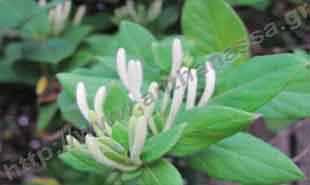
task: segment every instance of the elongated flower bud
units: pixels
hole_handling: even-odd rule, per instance
[[[66,136],[66,140],[68,144],[68,145],[73,146],[77,148],[80,148],[81,146],[80,142],[75,138],[73,136],[69,135]]]
[[[64,20],[63,13],[63,6],[61,4],[57,4],[59,5],[56,5],[53,21],[53,31],[54,35],[58,35],[59,34],[63,31],[64,27],[64,23],[63,18]]]
[[[205,78],[206,84],[204,91],[204,92],[199,103],[199,106],[203,106],[207,105],[207,104],[209,100],[213,94],[215,89],[216,75],[216,73],[211,64],[212,63],[207,62],[206,65],[206,74]]]
[[[89,117],[90,110],[89,107],[87,100],[87,95],[85,86],[83,82],[79,82],[77,86],[76,94],[76,98],[77,104],[84,118],[89,122],[91,122],[90,118]]]
[[[73,20],[73,24],[76,25],[80,25],[84,16],[85,16],[86,12],[86,6],[84,5],[80,5],[82,6],[79,6]]]
[[[62,12],[63,20],[65,21],[69,18],[72,6],[72,2],[69,0],[65,0],[62,7]]]
[[[126,61],[126,53],[124,49],[122,48],[120,48],[117,53],[117,55],[116,59],[117,65],[116,64],[118,74],[121,80],[126,88],[129,89],[128,78],[127,66]]]
[[[180,69],[182,65],[183,57],[183,51],[181,42],[179,39],[175,39],[172,46],[172,66],[170,74],[168,81],[167,87],[164,94],[163,101],[161,109],[162,114],[163,113],[167,110],[166,109],[168,106],[170,94],[173,88],[173,84],[177,77],[177,73]]]
[[[133,144],[131,150],[130,149],[131,156],[130,156],[132,160],[138,163],[141,163],[140,156],[142,154],[145,142],[147,135],[147,130],[148,128],[146,119],[142,116],[138,118],[137,121],[134,126],[134,133]]]
[[[148,102],[144,102],[145,106],[145,117],[147,121],[149,121],[154,111],[156,102],[159,96],[159,86],[156,82],[152,82],[150,86],[148,91],[149,97],[150,99],[146,101],[150,101]]]
[[[182,77],[183,78],[179,77],[176,79],[176,86],[174,92],[171,108],[170,112],[167,119],[164,129],[166,131],[172,127],[176,117],[176,115],[180,108],[181,107],[185,92],[187,86],[188,85],[184,84],[184,79],[188,79],[188,69],[184,67],[181,70]]]
[[[38,5],[42,7],[46,6],[47,2],[46,4],[46,0],[39,0],[38,3]]]
[[[95,111],[99,118],[99,119],[103,119],[104,117],[103,104],[104,106],[105,100],[107,95],[105,86],[101,86],[103,87],[100,87],[96,94],[95,98],[94,99],[94,107]]]
[[[176,77],[177,73],[177,71],[179,71],[182,65],[183,53],[182,45],[180,40],[179,39],[175,39],[173,43],[172,52],[172,68],[170,77],[172,78],[172,79]]]
[[[197,75],[197,70],[193,69],[190,72],[188,80],[187,97],[187,102],[186,106],[187,110],[192,109],[195,105],[197,89],[198,82]]]
[[[130,60],[128,64],[128,80],[130,96],[131,96],[133,100],[138,101],[141,99],[141,92],[140,92],[142,84],[143,76],[141,64],[139,61]]]

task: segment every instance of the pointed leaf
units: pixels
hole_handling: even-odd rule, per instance
[[[235,55],[236,60],[240,62],[244,62],[248,59],[249,55],[249,40],[247,31],[244,25],[241,20],[233,9],[223,0],[187,0],[183,12],[182,23],[182,27],[185,37],[196,42],[199,53],[204,55],[216,52],[224,52],[228,50],[233,50]],[[229,31],[227,30],[229,27]]]
[[[192,157],[191,162],[192,167],[206,172],[211,176],[222,180],[238,182],[245,184],[257,184],[262,185],[279,184],[291,181],[303,179],[303,174],[289,158],[271,146],[252,136],[244,133],[239,133],[216,144],[211,146],[207,150]]]
[[[160,161],[148,166],[145,166],[142,170],[142,174],[140,178],[140,183],[138,184],[145,185],[183,185],[182,178],[180,174],[176,168],[170,163],[164,160]]]
[[[254,114],[251,114],[243,111],[227,107],[219,106],[206,106],[208,107],[196,108],[189,111],[180,112],[177,118],[177,123],[187,123],[187,127],[185,129],[181,138],[177,144],[174,148],[173,153],[174,154],[179,156],[188,155],[198,152],[207,148],[211,144],[213,144],[226,137],[228,137],[248,127],[251,122],[258,117]]]

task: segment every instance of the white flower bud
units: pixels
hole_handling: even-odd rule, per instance
[[[84,16],[85,16],[86,12],[86,6],[84,5],[80,5],[82,6],[79,6],[73,20],[73,24],[76,25],[80,25]]]
[[[68,145],[73,146],[77,148],[80,148],[81,144],[80,143],[77,139],[70,135],[68,135],[66,136],[66,140],[68,144]]]
[[[90,118],[89,117],[90,110],[89,107],[87,100],[87,95],[85,86],[83,82],[79,82],[77,86],[76,94],[76,98],[77,104],[84,118],[89,122],[91,122]]]
[[[46,4],[46,0],[39,0],[38,3],[38,5],[42,7],[46,6],[47,2]]]
[[[99,118],[99,119],[103,119],[104,117],[104,112],[103,108],[107,94],[105,86],[100,87],[97,91],[96,94],[96,95],[94,99],[94,107],[95,111]]]
[[[181,67],[182,65],[183,55],[183,51],[181,41],[180,39],[175,39],[173,43],[172,50],[172,67],[171,71],[170,78],[173,78],[172,79],[176,77],[177,73]]]
[[[72,4],[70,0],[65,0],[62,7],[62,15],[64,22],[69,18],[72,6]]]
[[[187,110],[192,109],[195,105],[197,89],[198,82],[197,75],[197,70],[193,69],[190,72],[188,80],[187,98],[187,102],[186,106]]]
[[[199,103],[200,108],[202,106],[208,105],[207,104],[209,100],[213,94],[215,90],[216,77],[216,73],[214,69],[213,68],[211,63],[207,62],[206,64],[206,68],[205,79],[206,83],[205,87],[204,92]]]
[[[131,155],[130,156],[132,160],[138,163],[140,163],[141,162],[140,157],[143,151],[146,138],[147,138],[147,134],[148,128],[147,122],[143,115],[142,117],[137,118],[137,122],[134,125],[134,135],[132,148],[130,150]]]
[[[130,93],[130,95],[134,101],[138,101],[140,100],[142,96],[140,90],[141,92],[141,89],[143,77],[142,77],[143,75],[141,63],[138,61],[130,60],[128,64],[128,83],[129,87],[128,89]]]
[[[117,67],[118,74],[122,82],[127,89],[129,89],[128,78],[127,68],[126,59],[126,53],[125,49],[121,48],[119,49],[118,50],[116,60],[117,64],[116,68]]]
[[[184,79],[188,80],[188,68],[184,67],[181,69],[181,73],[182,77],[180,75],[176,80],[176,86],[174,92],[171,108],[170,112],[167,119],[164,130],[166,131],[170,129],[172,127],[176,117],[176,115],[180,108],[181,107],[185,92],[187,85],[188,84],[184,84]]]

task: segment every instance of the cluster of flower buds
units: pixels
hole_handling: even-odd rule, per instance
[[[105,118],[103,107],[107,94],[106,88],[103,86],[97,90],[94,100],[94,110],[90,110],[87,100],[87,95],[85,86],[83,82],[79,82],[77,86],[76,99],[77,97],[77,104],[83,116],[91,125],[96,133],[96,137],[89,135],[86,136],[86,143],[87,151],[95,160],[104,165],[122,171],[129,171],[137,169],[142,164],[141,157],[146,139],[148,134],[149,124],[153,122],[152,117],[155,107],[155,103],[158,96],[159,88],[157,83],[152,82],[147,93],[152,94],[152,102],[145,104],[141,101],[136,103],[133,109],[132,115],[129,120],[128,128],[129,148],[129,156],[127,152],[122,146],[112,139],[112,131],[111,127]],[[142,85],[132,84],[132,81],[128,79],[131,74],[124,76],[129,71],[123,70],[124,74],[120,77],[128,83],[124,86],[132,91],[131,85],[133,85],[137,90],[129,94],[135,99],[136,98],[140,100],[142,97],[139,87]],[[139,77],[142,84],[142,68],[137,66],[141,65],[139,61],[134,61],[129,65],[131,70],[140,70]],[[72,136],[68,136],[67,141],[70,146],[81,148],[81,144]],[[131,76],[136,80],[137,76]],[[124,53],[124,50],[120,51]],[[120,68],[118,69],[122,70],[124,69]],[[117,64],[122,65],[124,64]]]
[[[130,98],[135,102],[130,119],[128,121],[128,137],[129,151],[127,151],[111,137],[112,133],[111,127],[105,119],[103,107],[107,94],[106,87],[100,87],[97,92],[94,99],[94,110],[91,110],[88,105],[85,86],[81,81],[77,86],[77,103],[80,110],[85,119],[92,125],[97,136],[87,135],[86,142],[87,152],[100,163],[115,169],[123,171],[129,171],[137,169],[142,165],[141,156],[143,152],[144,146],[150,130],[155,134],[159,132],[154,122],[153,117],[155,110],[156,104],[159,98],[159,85],[155,82],[151,83],[147,93],[152,95],[151,101],[147,103],[144,101],[147,97],[143,95],[141,91],[143,83],[143,71],[141,62],[132,60],[127,63],[125,50],[121,48],[118,50],[116,59],[117,71],[124,86],[127,90]],[[163,98],[162,106],[162,110],[166,110],[170,100],[170,95],[173,91],[172,103],[166,121],[163,131],[169,130],[173,125],[177,114],[182,104],[187,89],[186,109],[191,109],[196,105],[197,93],[197,86],[198,82],[196,69],[190,69],[186,67],[182,67],[183,54],[181,42],[178,38],[173,42],[172,55],[172,67],[169,82]],[[211,64],[207,62],[206,67],[205,79],[206,83],[205,89],[197,105],[200,106],[206,106],[214,91],[216,74]],[[81,143],[71,136],[67,136],[67,141],[70,146],[81,148]],[[184,78],[188,80],[184,84]]]
[[[172,50],[172,67],[169,78],[166,90],[164,95],[163,100],[161,111],[165,112],[168,106],[169,101],[171,92],[173,91],[173,96],[172,100],[171,107],[165,126],[164,130],[168,130],[172,127],[176,117],[177,113],[180,110],[187,88],[186,107],[187,110],[191,109],[196,106],[197,92],[198,80],[197,73],[197,69],[190,69],[187,67],[182,67],[183,59],[183,51],[181,42],[179,39],[175,39],[173,43]],[[206,70],[205,75],[205,88],[203,93],[198,103],[198,106],[206,106],[209,100],[213,94],[215,89],[216,73],[210,62],[206,62],[205,67]]]
[[[115,13],[113,20],[116,24],[119,24],[122,20],[127,19],[128,19],[143,25],[146,25],[158,18],[162,11],[163,0],[152,0],[149,7],[147,7],[143,4],[139,4],[137,3],[133,0],[127,0],[125,5],[115,10],[114,15]]]
[[[57,4],[55,8],[52,8],[49,12],[49,22],[51,26],[52,30],[53,31],[51,31],[53,35],[58,35],[62,33],[65,30],[68,20],[69,19],[72,7],[72,4],[70,0],[63,0],[65,1],[61,4]],[[73,25],[79,25],[81,22],[86,13],[86,6],[84,5],[80,5],[78,8],[76,13],[73,19]],[[39,6],[43,6],[42,7],[46,6],[46,0],[39,0],[38,2]]]

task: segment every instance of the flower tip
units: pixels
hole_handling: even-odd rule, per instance
[[[119,48],[117,51],[117,58],[120,59],[121,59],[125,58],[126,52],[124,48]],[[126,59],[124,59],[124,60],[125,60]]]
[[[106,93],[107,91],[105,86],[101,86],[97,91],[97,96],[104,97],[106,96]]]
[[[107,91],[105,86],[100,87],[97,91],[96,94],[94,101],[94,106],[96,114],[100,117],[99,118],[100,120],[103,116],[103,105],[104,105],[107,94]]]
[[[85,138],[85,141],[86,145],[91,145],[94,141],[95,138],[93,138],[95,137],[90,134],[87,134]]]
[[[87,95],[85,86],[83,82],[80,82],[77,84],[76,97],[77,104],[81,112],[85,119],[89,121],[89,109],[87,101]]]
[[[149,89],[149,93],[151,93],[153,97],[157,99],[159,94],[159,86],[157,82],[152,82],[150,85]]]
[[[181,49],[182,48],[182,44],[180,39],[179,38],[175,38],[173,42],[173,47],[176,49]]]
[[[81,90],[86,88],[85,87],[84,82],[78,82],[77,87],[78,91],[83,91]]]
[[[210,62],[206,62],[206,66],[207,72],[214,71],[214,68],[212,63]]]

